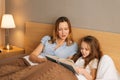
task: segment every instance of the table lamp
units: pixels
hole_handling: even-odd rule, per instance
[[[5,45],[4,49],[8,50],[12,49],[12,47],[9,43],[9,29],[14,28],[16,27],[14,21],[13,16],[10,14],[4,14],[2,17],[1,28],[4,28],[5,30]]]

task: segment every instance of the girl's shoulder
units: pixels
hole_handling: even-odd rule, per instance
[[[96,58],[92,60],[91,60],[89,64],[91,68],[97,68],[98,63],[98,59]]]
[[[81,57],[79,57],[77,61],[84,62],[85,60]]]
[[[93,58],[90,62],[90,63],[94,63],[98,62],[98,59],[96,57],[94,60]]]

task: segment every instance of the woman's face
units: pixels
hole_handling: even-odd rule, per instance
[[[65,40],[69,34],[69,27],[67,23],[68,22],[60,22],[59,24],[58,35],[59,33],[59,38],[63,40]]]
[[[81,49],[80,50],[84,59],[86,57],[90,54],[90,47],[87,43],[83,41],[81,44]]]

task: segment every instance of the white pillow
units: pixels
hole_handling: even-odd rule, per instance
[[[112,59],[110,59],[112,58],[107,55],[104,55],[101,59],[99,63],[98,68],[96,79],[97,80],[118,80],[118,75],[116,69],[116,68]]]
[[[118,71],[118,80],[120,80],[120,73]]]

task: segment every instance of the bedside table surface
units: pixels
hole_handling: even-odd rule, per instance
[[[11,46],[14,48],[10,50],[6,50],[2,48],[4,47],[1,48],[2,53],[7,52],[8,53],[20,51],[24,51],[24,49],[14,46]]]
[[[15,46],[11,46],[14,48],[10,50],[6,50],[2,48],[4,47],[0,47],[1,52],[0,53],[0,59],[2,59],[12,56],[21,55],[19,54],[24,54],[25,52],[26,51],[22,48],[17,47]]]

